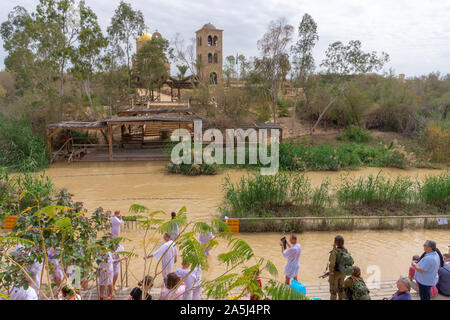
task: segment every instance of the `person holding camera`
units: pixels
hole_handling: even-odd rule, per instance
[[[300,267],[300,261],[299,261],[301,253],[301,246],[297,242],[297,238],[295,235],[291,235],[289,241],[290,242],[286,241],[285,237],[282,238],[280,244],[283,256],[288,259],[285,269],[285,277],[286,275],[285,281],[286,285],[290,285],[290,279],[293,279],[297,281],[298,272]]]

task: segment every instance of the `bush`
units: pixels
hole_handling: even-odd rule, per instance
[[[257,108],[256,109],[257,117],[257,121],[261,122],[265,122],[269,120],[272,116],[272,112],[271,108],[267,105],[263,105]]]
[[[450,159],[450,127],[440,126],[436,123],[432,121],[423,131],[422,136],[422,140],[425,151],[429,154],[429,160],[436,162],[449,163]]]
[[[371,135],[370,131],[356,126],[350,126],[345,130],[344,134],[337,137],[338,140],[343,141],[359,143],[366,143],[370,141],[371,139]]]
[[[18,120],[8,119],[0,115],[0,166],[6,167],[12,170],[21,172],[30,171],[37,171],[46,167],[49,163],[49,158],[46,146],[42,139],[34,135],[29,123],[24,119]]]
[[[208,175],[214,175],[218,173],[218,169],[219,169],[218,165],[214,164],[206,164],[204,163],[199,165],[197,164],[176,164],[170,163],[166,165],[166,170],[170,173],[176,173],[185,175],[189,176]]]
[[[277,107],[278,113],[280,117],[289,117],[289,113],[288,111],[289,105],[288,107],[288,102],[280,98],[279,98],[277,102]]]

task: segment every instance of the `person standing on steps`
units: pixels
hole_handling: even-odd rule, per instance
[[[351,265],[353,265],[353,262],[346,248],[344,246],[344,239],[341,235],[337,235],[334,240],[333,248],[330,252],[329,263],[329,273],[330,295],[330,300],[337,300],[338,297],[340,301],[343,300],[345,295],[344,290],[344,284],[345,276],[353,272]],[[345,264],[350,265],[345,268],[349,272],[345,272],[339,268]],[[350,257],[346,260],[350,260],[352,261],[343,261],[344,255]]]

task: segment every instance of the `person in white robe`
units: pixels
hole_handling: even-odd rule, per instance
[[[182,264],[182,268],[177,269],[175,272],[181,279],[185,283],[186,289],[185,287],[185,292],[183,296],[183,300],[200,300],[201,292],[201,284],[200,286],[201,274],[200,267],[196,267],[191,271],[190,267],[190,263],[183,261]]]
[[[201,232],[198,237],[198,240],[202,246],[205,246],[204,252],[206,256],[208,256],[210,251],[209,245],[205,245],[211,240],[215,238],[212,232],[206,233]]]
[[[165,243],[155,252],[144,258],[146,259],[152,257],[158,259],[162,256],[161,261],[162,274],[164,279],[164,283],[166,283],[168,274],[173,272],[173,267],[176,262],[177,256],[177,250],[173,242],[170,238],[170,234],[165,233],[163,237]]]
[[[172,241],[175,241],[177,238],[179,234],[179,226],[175,223],[172,230],[169,233]],[[171,215],[172,220],[176,219],[176,213],[174,212],[172,212]]]
[[[282,253],[284,257],[288,259],[285,269],[285,282],[288,286],[290,283],[290,279],[293,279],[297,281],[298,273],[300,266],[301,245],[297,243],[297,238],[295,235],[291,235],[289,242],[286,243],[288,248],[285,250],[282,242],[280,242]]]
[[[114,247],[114,251],[113,270],[113,287],[115,291],[116,289],[116,284],[120,271],[121,256],[120,253],[124,251],[123,245],[117,244]]]
[[[43,262],[35,261],[32,265],[27,267],[27,271],[31,274],[33,274],[33,277],[34,283],[30,282],[30,286],[34,289],[37,295],[39,296],[40,283],[43,266]],[[24,245],[19,244],[15,247],[15,251],[19,253],[25,249]],[[29,255],[32,254],[28,251],[24,251],[27,252],[25,253]]]
[[[112,287],[113,279],[113,271],[114,273],[113,262],[114,258],[112,252],[108,252],[102,255],[102,261],[99,265],[100,276],[98,281],[100,294],[99,299],[103,300],[104,293],[105,287],[108,287],[109,295],[107,300],[111,299],[113,295],[113,285]]]
[[[111,231],[112,237],[113,239],[119,237],[120,237],[121,227],[121,226],[123,222],[122,215],[121,217],[120,211],[115,211],[113,218],[112,216],[110,221],[111,225]]]
[[[53,271],[50,276],[52,280],[53,281],[59,285],[60,285],[64,277],[63,270],[60,263],[60,259],[58,257],[58,252],[52,247],[47,250],[49,262],[53,265]]]
[[[23,287],[17,288],[19,287],[13,287],[9,295],[10,300],[38,300],[38,295],[36,291],[31,285],[32,285],[32,281],[28,279],[28,288],[26,289]],[[30,277],[34,278],[36,276],[32,270],[31,272],[29,272]]]

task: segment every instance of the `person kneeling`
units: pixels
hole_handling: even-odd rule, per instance
[[[361,276],[361,272],[359,267],[353,266],[354,270],[351,276],[348,277],[344,282],[344,289],[346,296],[348,300],[370,300],[370,292]]]

